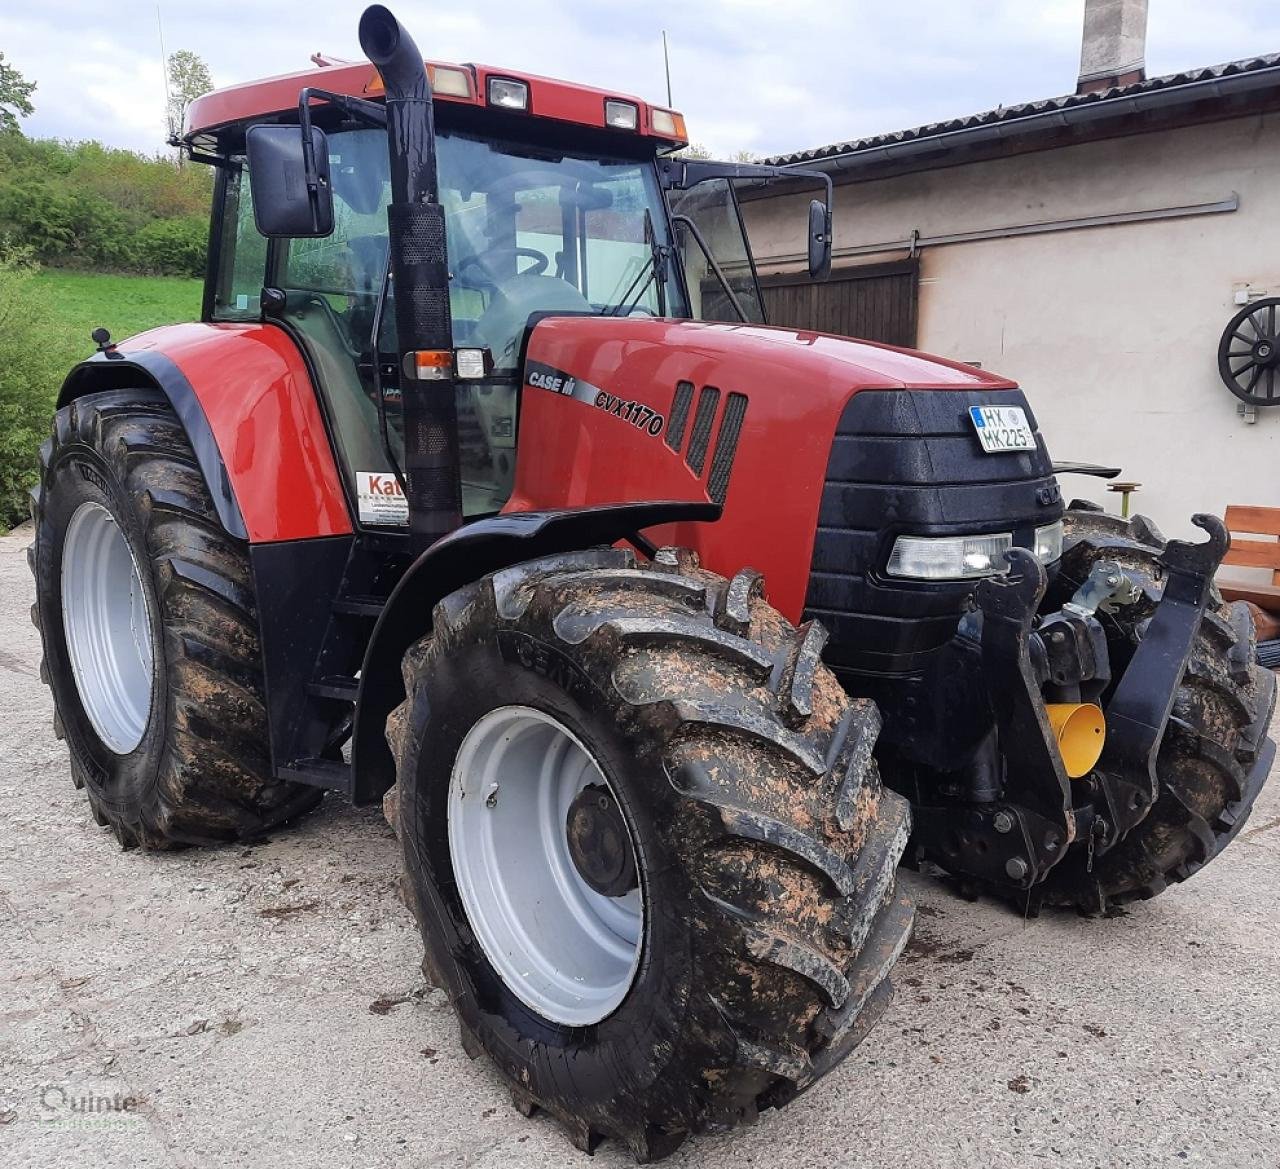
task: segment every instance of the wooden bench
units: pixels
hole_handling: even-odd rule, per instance
[[[1217,583],[1225,599],[1247,601],[1271,612],[1280,612],[1280,538],[1280,508],[1253,506],[1231,505],[1226,508],[1225,523],[1231,535],[1231,544],[1222,564],[1273,570],[1271,585],[1249,581],[1217,579]],[[1239,538],[1238,533],[1271,537],[1265,540]]]

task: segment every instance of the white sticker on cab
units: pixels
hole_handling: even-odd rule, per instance
[[[409,521],[407,500],[394,474],[390,472],[375,472],[361,471],[356,473],[356,485],[359,522],[366,524],[397,526],[407,526]]]

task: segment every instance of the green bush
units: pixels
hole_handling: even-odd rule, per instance
[[[52,403],[66,370],[62,338],[49,336],[52,307],[36,279],[37,269],[30,250],[16,248],[0,237],[0,532],[25,518],[28,512],[27,493],[36,481],[38,447],[49,432]]]
[[[208,228],[208,217],[185,216],[180,218],[151,221],[137,233],[135,248],[135,257],[137,265],[150,272],[161,274],[198,276],[204,273],[207,246]]]
[[[105,271],[191,275],[203,270],[211,187],[209,167],[191,164],[180,168],[172,157],[147,157],[92,142],[77,143],[27,139],[18,133],[0,134],[0,231],[25,248],[42,264]]]

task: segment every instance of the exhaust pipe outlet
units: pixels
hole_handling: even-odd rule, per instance
[[[388,9],[381,5],[371,5],[360,17],[358,32],[361,49],[381,74],[388,97],[426,99],[430,98],[424,60],[412,38]]]
[[[412,37],[385,6],[371,5],[358,22],[361,48],[381,75],[385,87],[391,187],[388,221],[390,266],[393,279],[403,409],[404,469],[412,546],[418,553],[461,525],[461,485],[455,387],[451,360],[431,381],[414,380],[415,353],[453,350],[444,212],[438,198],[433,102],[424,60]]]

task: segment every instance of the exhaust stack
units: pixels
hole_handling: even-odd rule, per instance
[[[392,202],[388,205],[389,253],[394,288],[404,432],[404,466],[411,538],[416,552],[462,525],[461,488],[444,211],[437,198],[437,170],[432,97],[424,60],[412,38],[386,6],[371,5],[358,22],[361,49],[380,72],[385,88]],[[439,360],[419,360],[419,355],[441,354]]]

